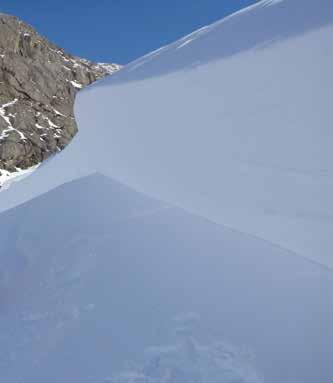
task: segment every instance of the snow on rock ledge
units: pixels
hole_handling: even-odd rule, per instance
[[[5,170],[0,170],[0,191],[2,191],[8,189],[13,182],[16,182],[21,180],[28,176],[33,172],[40,166],[36,165],[28,169],[24,169],[16,168],[14,172],[10,172]]]
[[[14,17],[0,13],[0,169],[15,173],[17,168],[27,169],[38,164],[64,148],[71,140],[77,131],[76,123],[73,114],[73,106],[76,93],[85,86],[100,78],[113,73],[121,67],[113,64],[98,64],[71,55],[51,43],[37,33],[33,28]],[[56,114],[55,110],[61,111]]]

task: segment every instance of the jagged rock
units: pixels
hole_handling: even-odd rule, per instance
[[[121,68],[115,64],[105,64],[95,63],[70,55],[41,36],[31,27],[15,17],[0,13],[0,182],[2,175],[15,172],[19,169],[26,169],[38,164],[66,146],[77,132],[77,128],[73,112],[74,101],[76,93],[83,87]]]

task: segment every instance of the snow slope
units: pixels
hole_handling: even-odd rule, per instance
[[[285,0],[281,1],[264,1],[215,24],[200,30],[171,45],[133,63],[115,77],[99,83],[80,96],[76,109],[81,130],[87,130],[92,123],[105,132],[100,148],[100,163],[107,163],[108,174],[141,191],[183,207],[219,223],[264,239],[299,254],[332,267],[333,236],[333,151],[332,109],[333,81],[332,70],[333,2],[325,0]]]
[[[0,361],[1,381],[8,383],[28,382],[133,383],[254,383],[331,382],[333,377],[331,358],[333,308],[330,303],[333,289],[333,272],[261,240],[216,225],[206,220],[142,195],[98,174],[65,184],[25,204],[0,215],[1,268],[0,279]]]
[[[333,3],[329,0],[285,0],[281,1],[263,1],[230,17],[198,31],[129,65],[111,78],[101,81],[80,94],[75,110],[81,131],[69,148],[39,169],[37,173],[0,195],[0,211],[10,208],[67,181],[98,171],[108,175],[143,192],[187,209],[219,223],[274,243],[299,255],[332,267],[333,183],[331,109],[333,82],[331,71],[333,60],[331,45],[333,34]]]
[[[69,146],[27,178],[0,193],[0,354],[0,375],[5,382],[156,383],[296,383],[331,382],[333,378],[331,358],[333,309],[330,303],[333,289],[332,268],[332,143],[330,103],[333,86],[331,72],[333,58],[331,53],[333,6],[330,1],[264,1],[229,18],[199,31],[130,65],[108,80],[101,82],[79,96],[76,109],[80,132]],[[101,175],[92,175],[96,170],[146,193],[141,194]]]

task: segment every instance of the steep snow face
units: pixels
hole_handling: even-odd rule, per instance
[[[333,82],[331,75],[333,60],[331,53],[333,7],[329,1],[265,1],[134,62],[111,79],[91,88],[79,97],[77,109],[80,131],[69,147],[40,167],[33,175],[0,194],[0,249],[1,377],[7,383],[31,381],[38,383],[69,381],[87,383],[124,382],[295,383],[331,382],[333,378],[331,358],[333,307],[329,304],[333,288],[332,271],[317,262],[332,266],[332,142],[330,104]],[[45,193],[56,186],[96,171],[111,175],[137,189],[200,214],[205,218],[148,198],[100,176],[92,176],[72,182]]]
[[[333,3],[329,0],[285,0],[281,1],[263,1],[219,22],[195,32],[177,42],[137,60],[109,79],[100,82],[80,95],[75,109],[81,132],[66,150],[41,167],[37,173],[0,195],[0,211],[15,206],[64,182],[97,171],[109,175],[141,191],[185,208],[219,223],[266,240],[320,263],[333,267],[332,251],[333,193],[332,129],[331,102],[333,85],[331,43],[333,35]]]
[[[270,46],[287,39],[293,38],[332,24],[333,17],[332,2],[325,0],[314,1],[310,0],[281,0],[277,1],[261,1],[257,4],[244,9],[211,25],[202,28],[165,47],[159,49],[135,61],[121,74],[114,81],[122,83],[125,81],[149,78],[175,72],[177,70],[191,69],[201,65],[225,58],[250,50],[256,50]]]
[[[333,139],[331,106],[333,83],[331,71],[333,60],[331,45],[333,34],[333,2],[325,0],[286,0],[282,1],[264,1],[215,24],[200,30],[131,64],[119,75],[101,82],[80,96],[76,110],[82,134],[93,124],[103,133],[103,140],[98,139],[99,161],[107,172],[123,182],[151,195],[176,204],[220,223],[267,240],[319,262],[332,266],[333,184]]]
[[[330,303],[333,289],[332,272],[266,242],[220,226],[135,192],[101,175],[93,175],[61,186],[25,204],[0,215],[0,290],[1,340],[0,359],[1,382],[10,383],[24,382],[45,383],[73,382],[88,383],[194,383],[295,383],[333,382],[333,367],[331,360],[333,307]]]

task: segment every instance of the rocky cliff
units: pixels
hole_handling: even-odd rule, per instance
[[[32,28],[15,17],[0,13],[0,187],[6,180],[22,170],[30,168],[38,164],[66,146],[77,132],[77,128],[73,112],[74,99],[77,92],[85,86],[119,69],[119,65],[95,63],[70,55],[41,36]]]

